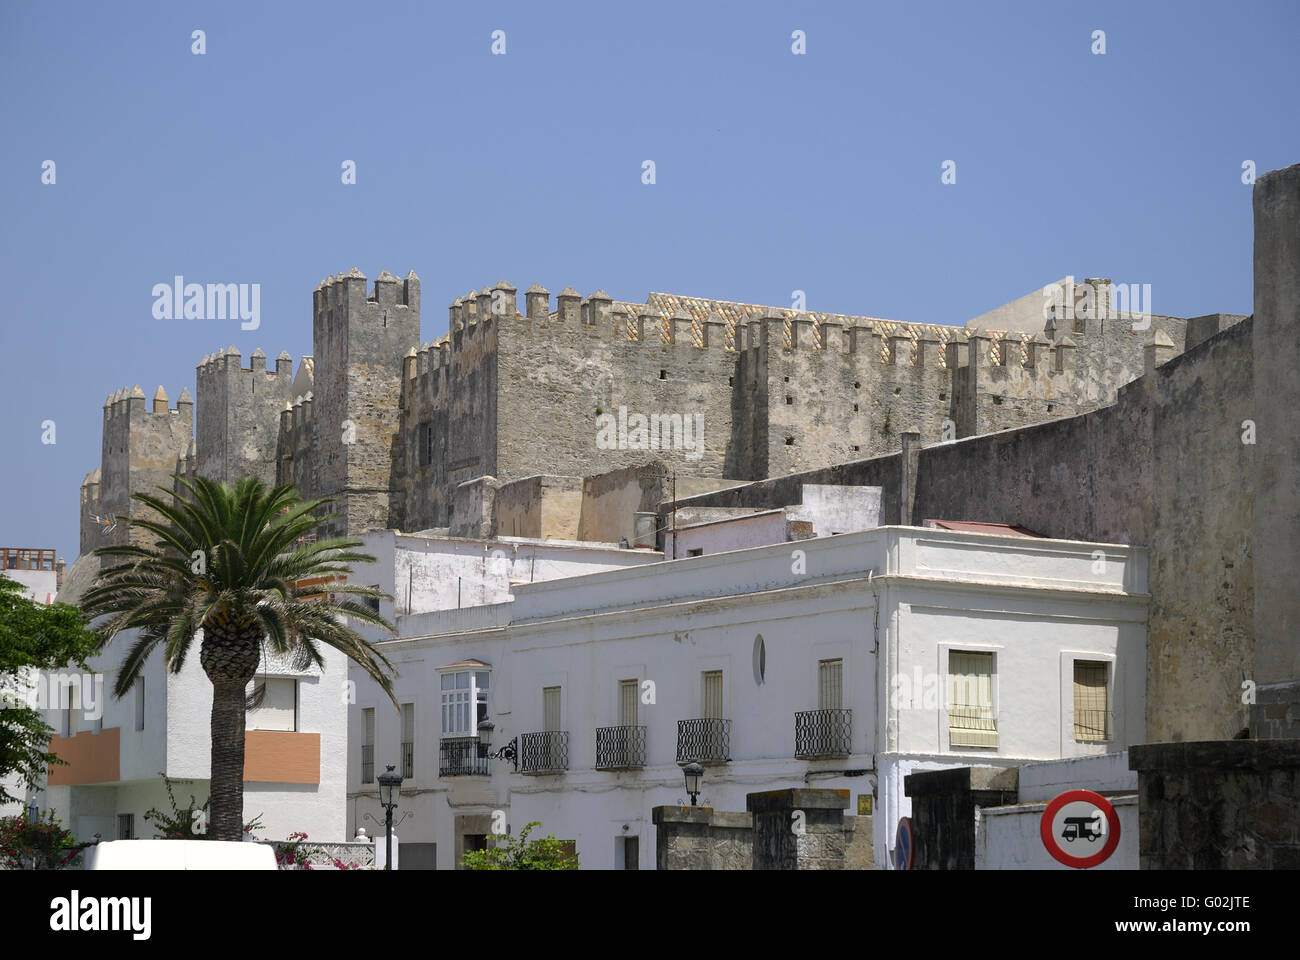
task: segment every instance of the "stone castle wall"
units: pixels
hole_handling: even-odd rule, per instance
[[[484,476],[503,484],[535,475],[583,477],[660,461],[665,469],[698,481],[755,480],[895,454],[906,431],[929,443],[1069,417],[1114,402],[1117,389],[1141,373],[1144,351],[1158,331],[1162,358],[1182,350],[1188,321],[1155,316],[1148,332],[1114,320],[1045,321],[1043,333],[988,331],[789,310],[653,293],[644,304],[617,302],[599,290],[585,299],[568,287],[555,297],[534,284],[519,311],[515,287],[503,282],[456,299],[449,309],[449,333],[438,342],[420,344],[419,279],[381,273],[367,296],[367,279],[355,269],[324,280],[313,294],[313,352],[293,378],[286,353],[268,370],[260,349],[245,369],[235,348],[204,358],[197,371],[198,437],[142,440],[145,447],[162,443],[174,469],[229,481],[247,475],[296,484],[306,497],[333,497],[322,536],[380,529],[464,528],[482,519],[454,517],[460,485]],[[107,428],[99,489],[82,501],[120,504],[140,483],[123,457],[125,420]]]

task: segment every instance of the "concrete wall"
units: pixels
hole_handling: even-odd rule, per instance
[[[1130,750],[1130,766],[1139,774],[1140,862],[1143,870],[1180,869],[1251,869],[1294,870],[1300,868],[1300,741],[1275,739],[1146,744]]]
[[[1300,621],[1300,598],[1292,587],[1300,570],[1300,449],[1292,414],[1300,400],[1300,375],[1294,357],[1300,337],[1300,164],[1260,176],[1254,187],[1255,246],[1254,253],[1254,419],[1258,438],[1254,448],[1254,592],[1255,646],[1254,679],[1260,688],[1260,709],[1256,715],[1258,736],[1300,737],[1300,643],[1296,636]]]
[[[504,484],[496,491],[494,533],[507,536],[567,540],[580,540],[580,517],[583,505],[582,497],[583,481],[577,477],[535,476]]]

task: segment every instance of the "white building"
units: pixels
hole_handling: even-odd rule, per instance
[[[387,763],[401,764],[411,780],[399,814],[410,814],[399,830],[403,851],[415,844],[419,859],[449,869],[493,832],[540,820],[543,833],[574,841],[585,868],[654,867],[653,806],[688,802],[679,765],[693,759],[708,764],[700,803],[722,810],[744,810],[747,792],[806,785],[850,790],[852,812],[872,806],[876,862],[887,862],[894,824],[911,810],[902,779],[912,770],[1055,759],[1119,751],[1144,739],[1146,552],[1140,548],[936,529],[887,527],[515,586],[514,602],[408,618],[384,649],[398,665],[399,712],[360,672],[348,754],[349,831],[378,814],[370,778]],[[518,760],[491,759],[504,747]]]
[[[46,720],[56,731],[50,750],[67,762],[51,768],[45,787],[28,795],[42,812],[51,809],[80,840],[148,838],[157,833],[143,815],[151,809],[172,813],[163,777],[190,782],[175,785],[176,801],[184,808],[193,794],[200,803],[209,795],[211,684],[199,664],[200,630],[180,674],[167,673],[157,649],[150,656],[132,692],[119,701],[111,696],[117,671],[136,634],[130,630],[89,662],[92,674],[68,671],[41,676],[41,692]],[[261,704],[246,717],[244,820],[261,817],[263,838],[280,839],[295,831],[305,831],[312,840],[340,840],[344,838],[346,715],[349,689],[345,656],[322,646],[325,667],[296,670],[265,656],[248,693],[262,687]],[[93,557],[82,557],[74,565],[59,599],[75,602],[98,570]]]

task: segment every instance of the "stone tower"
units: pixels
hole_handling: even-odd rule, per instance
[[[182,390],[175,409],[171,409],[165,392],[160,385],[155,394],[151,411],[146,409],[146,397],[137,384],[132,390],[123,389],[108,397],[103,407],[101,468],[88,475],[81,487],[81,553],[86,553],[98,546],[147,541],[143,533],[120,521],[110,530],[114,517],[139,517],[147,508],[131,499],[132,494],[139,492],[159,493],[159,488],[171,489],[176,465],[189,449],[194,421],[194,403],[187,389]],[[106,524],[95,517],[108,519]]]
[[[197,475],[230,483],[244,476],[255,476],[270,486],[276,482],[276,457],[280,412],[294,397],[291,357],[282,351],[271,370],[267,368],[266,356],[260,348],[251,353],[249,368],[242,367],[240,353],[232,346],[225,351],[205,357],[196,369],[197,412],[196,459],[193,466]]]
[[[392,449],[399,422],[398,406],[404,358],[420,341],[420,284],[413,270],[402,281],[385,270],[378,276],[368,297],[366,277],[355,268],[321,283],[313,294],[314,377],[311,391],[301,403],[280,413],[279,482],[294,482],[305,497],[333,497],[332,518],[321,529],[321,535],[340,535],[386,528],[389,524],[389,499]]]

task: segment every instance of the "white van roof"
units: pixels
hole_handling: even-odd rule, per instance
[[[156,839],[103,841],[86,850],[85,870],[278,870],[273,848],[262,843],[201,840]]]

